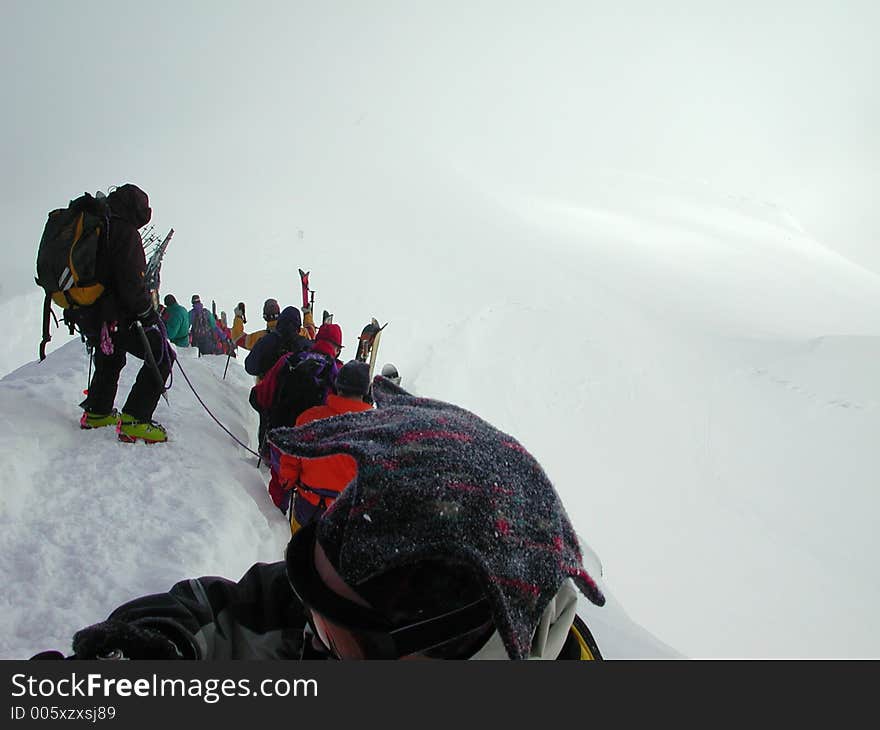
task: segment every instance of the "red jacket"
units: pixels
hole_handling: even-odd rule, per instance
[[[273,465],[269,490],[275,504],[279,506],[286,501],[284,493],[297,485],[297,498],[302,498],[317,507],[323,495],[325,501],[332,501],[351,481],[357,473],[356,461],[347,454],[336,454],[329,456],[311,459],[304,459],[284,454],[280,456],[277,472]],[[370,410],[372,406],[362,401],[343,397],[330,393],[326,405],[315,406],[304,411],[296,420],[296,427],[313,421],[343,414]]]

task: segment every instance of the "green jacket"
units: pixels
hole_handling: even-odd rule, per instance
[[[178,346],[184,347],[189,346],[189,332],[190,326],[188,310],[183,306],[179,304],[174,304],[167,308],[168,316],[166,323],[166,327],[168,339],[173,343]]]

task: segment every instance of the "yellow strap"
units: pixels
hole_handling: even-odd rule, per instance
[[[575,625],[572,625],[570,630],[572,631],[578,642],[580,649],[580,660],[595,660],[595,658],[587,643]]]

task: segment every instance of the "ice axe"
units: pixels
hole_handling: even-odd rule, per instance
[[[161,396],[165,399],[166,403],[169,403],[166,391],[164,379],[162,378],[157,365],[148,339],[140,320],[135,320],[135,325],[141,339],[144,348],[145,360],[154,374],[161,391]]]

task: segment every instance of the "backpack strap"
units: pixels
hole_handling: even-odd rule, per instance
[[[292,533],[318,519],[327,509],[331,501],[338,497],[338,492],[331,498],[321,493],[329,490],[322,490],[311,488],[300,480],[292,489],[289,510],[289,517]],[[304,492],[316,493],[320,498],[318,504],[313,504],[300,495]]]
[[[601,660],[603,659],[598,646],[592,634],[584,621],[577,614],[570,629],[570,639],[573,635],[577,641],[578,653],[577,659],[584,660]]]
[[[42,340],[39,347],[39,357],[40,361],[45,360],[46,356],[45,349],[48,342],[52,340],[49,330],[49,319],[50,313],[55,320],[57,326],[57,319],[52,311],[51,306],[52,301],[51,296],[47,291],[44,300],[43,307]]]

